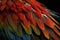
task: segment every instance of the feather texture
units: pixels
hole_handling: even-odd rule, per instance
[[[60,18],[59,14],[55,12],[50,10],[43,5],[43,4],[38,2],[35,0],[0,0],[0,5],[1,3],[0,8],[0,28],[2,36],[4,39],[2,40],[46,40],[44,39],[51,40],[51,39],[54,40],[59,40],[60,38],[59,39],[60,35]]]

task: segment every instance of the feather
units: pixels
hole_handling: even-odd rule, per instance
[[[49,9],[45,7],[46,6],[41,3],[36,1],[38,0],[0,0],[0,5],[1,3],[0,8],[0,33],[1,31],[0,35],[2,36],[1,39],[5,40],[3,39],[8,40],[59,40],[60,38],[59,39],[60,35],[60,14]]]

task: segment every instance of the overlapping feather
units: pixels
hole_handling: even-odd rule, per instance
[[[1,5],[0,5],[0,28],[1,30],[4,30],[5,33],[7,38],[10,40],[12,39],[12,40],[31,40],[31,37],[35,37],[31,35],[37,34],[35,35],[37,37],[37,36],[40,36],[41,34],[44,34],[44,36],[46,39],[51,39],[52,36],[52,39],[54,39],[54,40],[59,40],[60,38],[59,37],[60,36],[60,31],[59,30],[60,30],[60,26],[59,25],[60,25],[60,23],[57,22],[53,17],[57,17],[58,19],[60,19],[60,17],[58,17],[58,15],[57,16],[55,16],[56,14],[55,14],[41,4],[43,5],[35,0],[3,0],[1,1]],[[52,16],[54,16],[52,17]],[[35,32],[33,33],[33,32]],[[57,33],[55,34],[55,33]],[[12,38],[12,37],[14,37]],[[35,40],[35,39],[33,38]],[[53,14],[54,14],[54,15]],[[2,31],[3,32],[3,31]],[[41,31],[42,31],[42,32]],[[38,40],[38,39],[37,40]]]

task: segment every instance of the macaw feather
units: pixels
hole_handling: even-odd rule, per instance
[[[34,31],[37,35],[40,35],[40,31],[39,28],[38,28],[32,24],[31,25],[31,26]]]
[[[0,33],[2,36],[1,40],[2,39],[5,40],[3,39],[8,40],[46,40],[44,39],[51,40],[59,40],[60,38],[59,39],[60,35],[60,14],[49,9],[45,7],[46,6],[36,0],[0,0],[0,32],[2,33]]]

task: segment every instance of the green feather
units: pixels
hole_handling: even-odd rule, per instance
[[[35,26],[31,24],[31,26],[34,31],[37,35],[40,35],[40,30]]]
[[[29,26],[29,28],[25,26],[24,26],[21,22],[22,26],[27,34],[32,34],[31,28]]]

